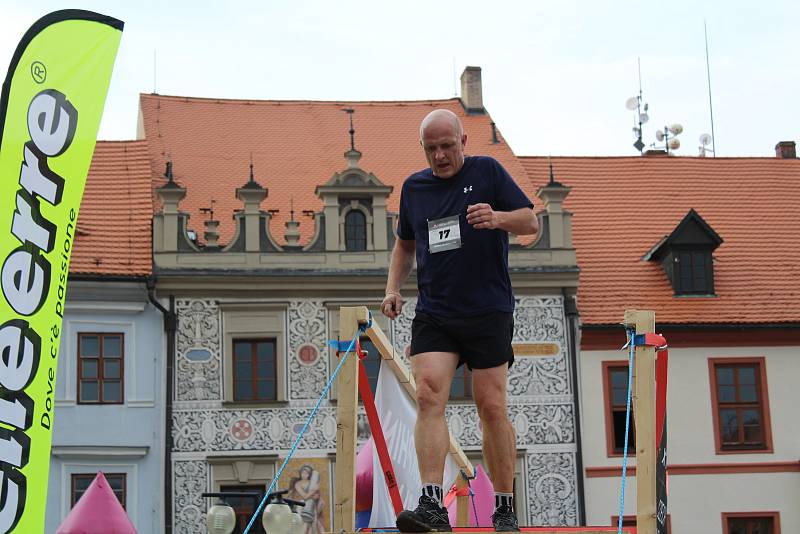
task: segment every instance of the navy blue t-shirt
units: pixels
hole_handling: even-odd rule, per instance
[[[464,164],[457,174],[447,179],[436,177],[429,168],[413,174],[405,180],[402,188],[397,233],[400,239],[416,241],[417,276],[419,293],[416,311],[451,317],[473,316],[493,312],[514,312],[514,299],[508,272],[508,232],[498,229],[475,229],[466,219],[467,206],[479,203],[487,203],[496,211],[511,211],[527,207],[533,208],[533,204],[501,165],[490,157],[475,156],[465,158]],[[428,221],[434,221],[458,214],[461,239],[461,248],[430,253]]]

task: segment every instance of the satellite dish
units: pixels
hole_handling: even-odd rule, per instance
[[[639,117],[639,121],[643,124],[647,123],[649,119],[649,117],[647,113],[640,113]]]
[[[669,126],[668,129],[673,135],[677,135],[681,133],[683,130],[683,126],[680,124],[676,123],[674,124]]]
[[[707,133],[703,133],[700,137],[699,139],[700,143],[704,146],[710,144],[712,140],[711,136]]]
[[[680,142],[677,138],[673,138],[669,140],[668,144],[670,149],[675,150],[676,150],[681,147],[680,146]]]
[[[657,130],[655,134],[656,138],[659,142],[664,140],[664,135],[663,131],[659,130]]]
[[[637,109],[638,105],[638,97],[633,96],[635,97],[631,97],[626,101],[625,105],[628,110],[633,110]]]

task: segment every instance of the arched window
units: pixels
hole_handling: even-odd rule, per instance
[[[366,217],[361,211],[355,210],[350,210],[345,217],[345,239],[346,251],[365,251],[367,246],[367,238]]]

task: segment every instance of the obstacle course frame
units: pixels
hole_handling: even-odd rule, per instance
[[[656,485],[655,466],[656,462],[655,369],[656,348],[649,346],[637,346],[635,350],[633,399],[635,403],[634,416],[636,430],[637,528],[623,527],[623,532],[630,534],[656,534]],[[355,467],[357,440],[358,391],[358,357],[349,357],[342,366],[337,381],[337,434],[333,532],[338,534],[355,532]],[[366,306],[340,307],[340,338],[348,341],[360,334],[359,327],[364,326],[365,332],[412,399],[416,399],[416,388],[413,376],[402,360],[395,357],[395,352],[387,336],[372,319]],[[655,329],[655,312],[629,309],[625,311],[623,326],[635,330],[637,334],[652,333]],[[584,534],[607,534],[618,531],[616,527],[570,527],[566,528],[544,527],[527,528],[523,526],[522,531],[549,534],[580,532]],[[469,520],[468,496],[457,496],[457,526],[459,532],[483,532],[486,528],[466,529]],[[451,434],[449,453],[463,472],[473,473],[473,466]],[[456,485],[463,488],[468,483],[461,473],[457,478]]]

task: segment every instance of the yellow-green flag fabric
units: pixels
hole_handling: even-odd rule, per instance
[[[121,21],[89,11],[67,10],[50,13],[35,23],[22,39],[12,59],[0,101],[0,331],[0,532],[43,533],[54,413],[55,380],[70,257],[78,213],[123,26]]]

